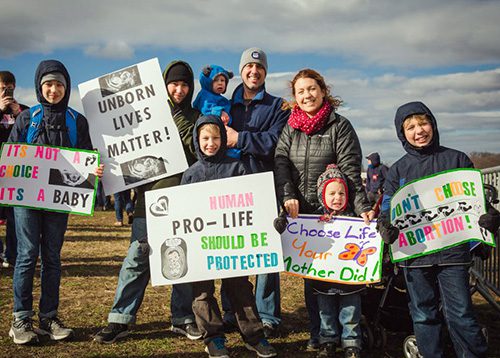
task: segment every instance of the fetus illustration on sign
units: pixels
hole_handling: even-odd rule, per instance
[[[187,246],[185,241],[181,238],[170,238],[165,240],[161,247],[161,270],[164,277],[169,280],[176,280],[185,276],[188,270],[187,257]]]

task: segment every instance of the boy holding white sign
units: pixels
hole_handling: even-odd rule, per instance
[[[193,131],[195,149],[199,160],[183,174],[181,184],[187,184],[219,179],[248,174],[247,170],[240,160],[226,156],[227,142],[226,130],[220,118],[213,115],[209,115],[198,118]],[[259,357],[273,357],[277,355],[275,350],[264,337],[263,325],[258,314],[252,285],[246,276],[222,279],[226,294],[235,313],[238,326],[246,346],[250,350],[256,352]],[[214,279],[193,283],[193,309],[198,327],[204,336],[205,350],[211,358],[229,358],[229,354],[225,346],[224,326],[221,313],[214,295]]]
[[[13,277],[14,295],[14,321],[9,332],[10,336],[16,344],[38,343],[38,334],[47,335],[53,340],[63,340],[73,335],[73,330],[65,327],[58,317],[59,289],[61,278],[61,252],[68,221],[68,214],[15,206],[14,212],[18,242],[17,249],[17,259]],[[35,80],[36,95],[40,105],[24,111],[19,115],[9,137],[8,142],[25,143],[84,149],[92,149],[87,120],[82,115],[68,107],[71,86],[69,74],[61,61],[47,60],[40,63],[36,71]],[[39,329],[33,329],[33,281],[37,259],[41,255],[41,291],[39,307]],[[102,165],[94,171],[97,176],[102,177]],[[35,118],[41,110],[40,121],[36,123]]]
[[[360,292],[364,289],[365,285],[348,285],[316,280],[311,280],[311,284],[317,296],[319,315],[321,321],[319,338],[320,348],[317,357],[331,357],[335,355],[336,345],[340,342],[344,351],[345,357],[355,358],[360,357],[361,343],[361,330],[360,326],[361,312],[361,299]],[[330,164],[319,177],[317,183],[317,193],[318,199],[324,213],[321,217],[321,221],[330,221],[333,216],[354,216],[354,212],[348,207],[348,199],[349,195],[346,177],[335,164]]]
[[[425,357],[443,357],[442,327],[443,319],[440,313],[440,303],[457,356],[464,357],[486,357],[487,342],[475,318],[469,290],[469,276],[468,269],[471,263],[469,244],[465,243],[422,256],[405,260],[399,263],[403,270],[410,299],[410,311],[420,354]],[[420,102],[411,102],[399,107],[395,116],[395,123],[397,135],[407,153],[390,168],[384,187],[384,197],[382,205],[382,213],[376,225],[385,243],[390,244],[399,239],[399,229],[390,223],[390,200],[399,188],[408,182],[443,171],[460,168],[472,168],[473,164],[466,154],[440,145],[436,119],[427,106]],[[479,224],[495,232],[499,229],[488,225],[499,212],[490,212],[480,217]]]

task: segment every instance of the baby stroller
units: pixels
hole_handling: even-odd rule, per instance
[[[387,251],[384,251],[382,267],[382,279],[380,283],[368,286],[365,294],[362,299],[362,311],[365,319],[364,340],[365,346],[370,350],[383,351],[387,342],[387,331],[404,332],[408,335],[403,342],[404,358],[421,358],[413,331],[412,321],[408,304],[409,299],[406,293],[406,285],[401,271],[391,262]],[[478,292],[500,313],[500,306],[490,294],[480,274],[473,265],[470,270],[471,282],[470,295]],[[491,247],[484,245],[478,245],[472,251],[475,263],[488,259]],[[491,205],[498,203],[498,192],[493,185],[484,184],[484,189],[487,202]],[[484,335],[488,337],[486,328],[482,328]]]

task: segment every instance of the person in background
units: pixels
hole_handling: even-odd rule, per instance
[[[14,92],[16,87],[16,80],[14,74],[9,71],[0,71],[0,148],[3,143],[6,142],[14,125],[17,116],[28,107],[22,104],[18,103],[14,96]],[[17,254],[17,242],[15,230],[15,224],[13,214],[13,208],[0,206],[0,221],[6,225],[5,250],[0,239],[0,264],[5,268],[14,267]]]
[[[379,199],[382,195],[384,182],[387,175],[388,167],[381,163],[379,153],[374,152],[369,154],[366,158],[368,162],[366,185],[365,187],[366,189],[368,199],[372,207],[375,206]]]

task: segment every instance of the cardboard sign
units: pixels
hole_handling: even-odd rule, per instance
[[[286,230],[281,236],[285,269],[285,273],[311,279],[327,281],[345,284],[366,284],[379,282],[381,278],[382,241],[375,228],[375,221],[367,227],[361,218],[345,217],[336,217],[328,223],[320,222],[318,215],[302,215],[295,219],[288,218],[289,223]]]
[[[94,146],[100,151],[104,165],[103,188],[106,194],[118,192],[182,172],[188,167],[181,141],[168,104],[168,97],[158,60],[155,58],[78,85],[85,114],[89,123],[89,131]]]
[[[262,173],[191,184],[146,192],[147,229],[150,252],[151,279],[154,286],[161,285],[258,274],[283,271],[282,253],[280,236],[273,227],[273,221],[277,214],[273,177],[272,172]]]
[[[68,212],[85,215],[92,215],[94,206],[95,192],[97,185],[97,178],[94,174],[94,170],[99,164],[99,153],[87,150],[20,143],[3,143],[0,161],[0,204],[62,212]]]
[[[416,180],[400,188],[391,199],[391,222],[400,229],[399,238],[390,247],[392,261],[396,262],[433,253],[468,241],[475,240],[494,246],[493,235],[478,226],[479,216],[485,213],[485,199],[481,171],[474,169],[458,169],[438,173],[431,176]]]

